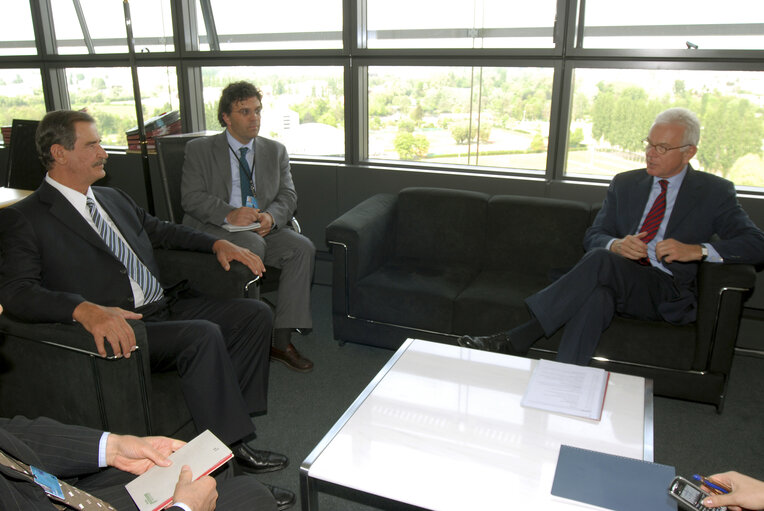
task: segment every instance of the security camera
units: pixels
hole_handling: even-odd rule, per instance
[[[696,50],[700,47],[698,45],[693,43],[689,41],[686,41],[686,45],[688,49],[692,49]]]

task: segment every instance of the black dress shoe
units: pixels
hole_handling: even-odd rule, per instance
[[[517,356],[525,356],[528,350],[519,350],[514,347],[509,336],[506,332],[484,336],[473,336],[465,335],[460,337],[457,341],[460,346],[477,350],[501,353]]]
[[[273,496],[275,500],[277,505],[277,509],[280,511],[287,509],[293,506],[295,502],[295,494],[289,490],[273,486],[267,484],[263,484]]]
[[[253,473],[262,473],[276,471],[285,468],[288,464],[288,458],[284,455],[268,451],[254,449],[243,442],[239,442],[230,448],[234,455],[234,459],[243,471]]]

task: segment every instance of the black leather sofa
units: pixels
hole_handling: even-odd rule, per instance
[[[491,196],[475,192],[432,188],[407,188],[396,194],[380,194],[369,198],[329,224],[325,238],[333,253],[333,322],[335,339],[396,349],[408,336],[454,344],[460,334],[483,334],[509,329],[528,317],[523,298],[543,288],[576,263],[583,253],[583,235],[598,209],[587,203],[544,198],[501,195]],[[617,317],[603,336],[591,364],[609,370],[653,378],[655,394],[714,404],[721,411],[744,299],[756,280],[753,266],[703,263],[698,274],[699,310],[697,323],[683,326]],[[553,358],[561,333],[538,342],[531,351],[531,356]]]

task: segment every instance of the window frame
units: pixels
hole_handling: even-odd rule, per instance
[[[457,165],[426,164],[393,160],[377,161],[368,158],[368,116],[366,71],[370,66],[463,65],[473,67],[553,67],[552,100],[546,170],[542,176],[517,169],[502,169],[489,175],[562,182],[569,181],[603,183],[608,179],[565,175],[565,170],[574,70],[578,68],[636,68],[741,71],[764,71],[764,50],[620,49],[585,48],[582,43],[585,0],[557,0],[557,17],[553,29],[555,48],[467,48],[451,49],[433,48],[367,49],[364,0],[343,0],[342,49],[207,51],[195,47],[197,24],[196,2],[206,2],[210,0],[170,0],[173,26],[173,51],[130,54],[58,55],[50,0],[37,0],[30,3],[38,55],[18,56],[0,56],[0,65],[4,68],[39,68],[42,73],[46,110],[69,108],[65,69],[73,67],[125,67],[134,62],[138,67],[165,66],[175,67],[184,132],[204,130],[201,68],[207,66],[342,66],[344,73],[345,103],[345,158],[333,158],[293,156],[296,161],[332,162],[349,167],[377,167],[415,171],[486,175],[480,167]],[[764,186],[746,192],[764,197]]]

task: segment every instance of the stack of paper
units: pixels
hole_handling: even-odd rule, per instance
[[[532,374],[528,386],[521,402],[522,406],[535,408],[597,420],[601,417],[610,372],[597,368],[580,366],[544,360],[540,360]]]

